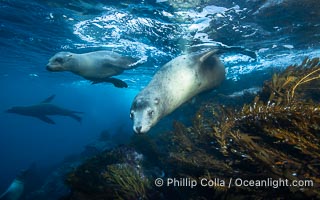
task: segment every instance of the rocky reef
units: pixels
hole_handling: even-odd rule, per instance
[[[192,126],[188,127],[178,121],[174,122],[173,131],[151,135],[133,136],[129,145],[124,145],[103,152],[89,159],[76,169],[70,173],[66,181],[73,191],[66,199],[80,200],[85,199],[177,199],[275,199],[301,199],[320,198],[320,101],[320,67],[319,58],[306,59],[299,65],[289,66],[282,72],[273,75],[272,79],[264,83],[261,91],[253,97],[251,102],[240,106],[235,98],[234,106],[226,106],[217,99],[209,100],[203,104],[194,116]],[[164,181],[159,186],[159,178]]]

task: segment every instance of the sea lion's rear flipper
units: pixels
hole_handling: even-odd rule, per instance
[[[214,50],[201,54],[203,55],[199,55],[201,56],[199,59],[201,63],[205,62],[208,58],[217,53],[218,50]]]
[[[80,123],[81,123],[82,119],[81,117],[74,114],[73,114],[69,115],[69,116],[74,119]]]
[[[119,79],[113,78],[102,78],[104,79],[99,79],[91,80],[93,85],[94,84],[105,82],[109,82],[112,83],[115,87],[122,88],[127,88],[128,86],[125,82]]]
[[[37,116],[37,118],[49,124],[55,124],[55,122],[51,119],[44,115],[42,116]]]
[[[110,61],[109,64],[111,64],[116,67],[122,70],[128,70],[136,68],[146,63],[147,59],[147,56],[143,56],[142,58],[136,58],[128,56],[123,56],[114,62]]]
[[[51,96],[42,101],[41,103],[48,103],[52,101],[55,97],[55,95],[51,95]]]
[[[136,59],[131,61],[131,63],[124,68],[126,69],[132,69],[140,66],[147,62],[147,56],[144,56],[138,60]]]

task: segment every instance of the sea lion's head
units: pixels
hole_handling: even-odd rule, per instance
[[[7,113],[11,113],[22,114],[26,112],[27,108],[23,106],[15,106],[11,108],[6,110],[5,112]]]
[[[11,108],[6,110],[5,112],[8,113],[16,113],[19,109],[19,107],[13,107]]]
[[[47,70],[50,71],[55,72],[59,71],[63,71],[70,70],[69,67],[69,66],[73,65],[71,63],[73,62],[71,58],[72,58],[74,54],[70,52],[60,52],[56,54],[51,58],[50,58],[49,62],[46,67]]]
[[[130,117],[133,121],[133,130],[137,133],[145,133],[149,131],[159,120],[161,116],[160,110],[159,107],[160,99],[158,98],[146,99],[140,97],[135,99],[132,104],[130,112]]]

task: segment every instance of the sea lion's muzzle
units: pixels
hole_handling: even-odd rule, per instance
[[[138,126],[134,128],[134,131],[138,134],[140,134],[142,129],[142,126]]]
[[[46,68],[48,71],[56,71],[52,69],[54,68],[50,65],[47,65]]]

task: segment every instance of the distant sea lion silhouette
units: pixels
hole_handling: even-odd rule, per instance
[[[238,52],[255,58],[256,56],[254,52],[238,47],[232,47],[226,46],[204,52],[191,53],[177,57],[164,65],[154,76],[150,82],[135,98],[131,106],[130,117],[133,121],[133,130],[137,133],[147,133],[160,119],[169,114],[182,104],[201,92],[215,88],[225,79],[225,67],[217,56],[222,53],[229,52]]]
[[[47,123],[52,124],[56,124],[53,120],[48,117],[48,115],[53,115],[68,116],[76,120],[76,121],[81,122],[81,117],[76,115],[78,113],[84,113],[82,112],[74,111],[59,107],[55,105],[50,103],[50,102],[54,99],[55,95],[52,95],[40,103],[28,106],[16,106],[11,108],[6,111],[8,113],[13,113],[37,118]]]
[[[24,190],[24,181],[17,177],[10,185],[4,193],[0,196],[0,200],[18,200],[21,196]]]
[[[104,82],[108,82],[112,83],[116,87],[123,88],[128,86],[125,82],[116,78],[110,78],[113,76],[121,74],[124,70],[128,70],[139,66],[145,62],[145,58],[138,60],[132,57],[127,56],[123,56],[117,53],[109,51],[96,51],[94,52],[79,54],[68,52],[60,52],[54,55],[49,61],[46,68],[50,71],[55,72],[65,71],[69,71],[82,77],[88,80],[92,81],[93,84]]]
[[[31,175],[32,177],[32,171],[35,165],[33,164],[26,170],[24,170],[20,172],[20,173],[13,181],[9,186],[5,192],[0,196],[0,200],[19,200],[22,195],[24,191],[25,187],[25,179],[30,178]]]

